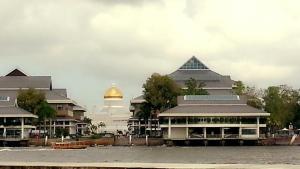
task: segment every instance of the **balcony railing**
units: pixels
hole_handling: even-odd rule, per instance
[[[207,134],[206,137],[209,138],[221,138],[221,134]]]
[[[204,134],[191,133],[190,136],[190,138],[204,138]]]
[[[239,134],[224,134],[224,138],[229,138],[227,139],[232,138],[239,138]]]
[[[5,136],[1,135],[0,138],[1,139],[21,139],[21,136],[19,135],[9,135]]]

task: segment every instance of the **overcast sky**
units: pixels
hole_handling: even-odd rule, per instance
[[[0,75],[4,75],[15,68],[19,68],[29,75],[51,75],[53,80],[53,86],[59,88],[67,88],[71,98],[86,106],[92,111],[94,105],[101,106],[103,102],[103,92],[115,82],[123,92],[127,102],[142,92],[142,83],[154,72],[165,74],[173,72],[193,55],[197,57],[214,71],[224,75],[230,75],[235,80],[241,80],[248,84],[263,87],[273,85],[286,84],[300,89],[300,0],[294,0],[248,0],[221,0],[217,1],[213,0],[167,0],[58,0],[0,0]]]

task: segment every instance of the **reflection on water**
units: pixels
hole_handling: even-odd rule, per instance
[[[124,162],[147,163],[177,163],[210,164],[300,164],[300,147],[296,146],[283,146],[265,147],[261,146],[257,147],[253,146],[247,147],[248,146],[234,147],[116,147],[110,146],[108,147],[95,147],[82,150],[53,150],[49,148],[4,148],[0,149],[0,162],[10,161],[27,162],[82,162],[86,163],[111,162]]]

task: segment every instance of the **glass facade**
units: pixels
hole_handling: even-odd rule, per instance
[[[195,70],[204,69],[208,69],[208,67],[207,67],[196,58],[194,57],[193,57],[181,67],[180,68],[180,69],[185,70]]]

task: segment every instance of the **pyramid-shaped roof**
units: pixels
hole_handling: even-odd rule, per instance
[[[7,74],[6,76],[27,76],[27,75],[18,69],[14,69],[14,70]]]
[[[186,63],[179,68],[179,70],[205,70],[209,69],[209,68],[194,56],[193,57],[189,59]]]
[[[167,76],[171,77],[174,81],[175,80],[178,85],[182,87],[185,87],[185,82],[191,78],[192,78],[198,81],[206,83],[205,84],[205,88],[226,88],[230,89],[232,86],[233,82],[230,77],[231,76],[224,76],[219,74],[215,72],[210,69],[204,64],[194,56],[193,56],[184,64],[177,70]]]

